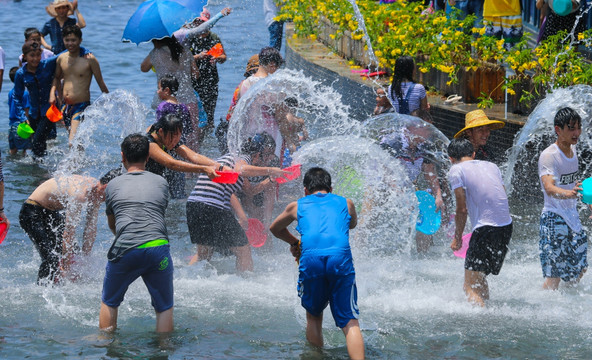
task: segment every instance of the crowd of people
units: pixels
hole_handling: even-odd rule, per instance
[[[221,39],[210,30],[222,18],[232,13],[227,7],[213,17],[205,8],[201,15],[168,37],[151,40],[154,47],[140,65],[141,72],[156,71],[157,85],[152,105],[157,116],[144,134],[129,134],[120,145],[123,168],[113,169],[99,179],[80,175],[56,176],[40,184],[23,203],[18,224],[31,239],[41,258],[37,281],[42,286],[78,279],[74,267],[78,254],[89,254],[96,237],[99,206],[105,201],[108,226],[116,237],[108,253],[98,326],[111,332],[117,327],[118,309],[130,284],[141,276],[149,291],[156,314],[157,332],[170,332],[173,328],[173,271],[165,215],[170,198],[185,198],[185,173],[200,174],[187,200],[187,221],[191,241],[197,248],[191,263],[210,260],[214,251],[235,254],[237,273],[254,270],[247,234],[248,217],[258,216],[276,237],[290,244],[290,251],[299,263],[298,291],[307,314],[306,337],[312,345],[323,346],[322,327],[323,311],[329,302],[336,325],[344,331],[349,356],[356,359],[364,358],[364,343],[358,322],[357,291],[348,231],[357,225],[356,208],[351,200],[332,194],[331,175],[324,168],[310,168],[303,177],[304,197],[288,205],[274,221],[272,215],[279,179],[287,173],[280,166],[285,149],[293,154],[307,134],[303,119],[297,117],[298,101],[289,97],[276,104],[256,104],[269,127],[263,129],[254,127],[237,155],[228,152],[226,133],[237,104],[252,92],[255,84],[276,72],[284,64],[280,51],[282,23],[267,21],[272,45],[249,58],[243,80],[236,88],[228,113],[216,130],[222,156],[213,160],[199,153],[205,135],[212,131],[219,89],[216,65],[228,60]],[[454,137],[447,150],[453,165],[442,183],[421,139],[421,127],[412,128],[409,133],[386,134],[376,141],[403,163],[414,184],[422,173],[434,196],[437,209],[447,208],[442,195],[450,188],[456,203],[454,236],[450,247],[459,250],[468,216],[471,223],[472,235],[465,262],[465,291],[470,302],[483,306],[490,295],[486,275],[500,273],[512,232],[512,220],[498,164],[503,160],[488,144],[490,132],[504,126],[504,122],[489,119],[481,109],[467,113],[464,127]],[[59,106],[71,146],[91,99],[90,86],[93,76],[103,94],[108,92],[99,63],[91,51],[81,46],[85,21],[75,1],[55,0],[46,8],[51,17],[41,31],[27,27],[20,62],[8,73],[15,86],[9,93],[10,126],[9,145],[11,154],[30,149],[36,159],[47,155],[47,140],[55,135],[56,125],[47,116],[48,108]],[[566,107],[555,114],[556,142],[539,156],[539,176],[545,200],[540,227],[540,255],[545,288],[557,289],[561,280],[576,284],[587,269],[587,236],[580,223],[576,205],[580,183],[575,145],[581,132],[581,118],[575,110]],[[416,116],[430,123],[425,87],[413,81],[415,64],[410,56],[397,59],[391,86],[377,91],[376,115],[392,112]],[[228,184],[215,182],[223,171],[239,172],[237,183]],[[2,207],[4,182],[0,166],[0,221],[10,225]],[[81,249],[75,236],[81,214],[86,218]],[[18,127],[26,122],[35,132],[29,140],[19,135]],[[431,238],[416,237],[418,252],[429,249]],[[288,226],[297,220],[300,240],[289,232]],[[277,11],[273,2],[265,2],[265,12]],[[447,1],[448,6],[461,6],[463,1]],[[484,11],[492,8],[491,1],[485,0]],[[43,38],[50,33],[52,46]]]

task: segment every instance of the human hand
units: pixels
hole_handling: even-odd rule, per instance
[[[213,179],[220,176],[216,172],[216,166],[207,166],[205,167],[204,168],[204,173],[210,178],[208,179]]]
[[[450,246],[450,248],[454,251],[455,251],[459,250],[462,246],[462,238],[457,238],[455,237],[452,242]]]
[[[52,105],[56,104],[56,97],[54,92],[50,92],[49,101],[48,101],[50,105]]]
[[[275,181],[277,178],[281,177],[286,174],[290,174],[290,172],[288,171],[283,170],[277,167],[270,167],[269,170],[269,175],[270,179]]]
[[[228,7],[227,7],[225,8],[221,11],[221,12],[223,16],[225,16],[229,15],[232,11],[232,9]]]
[[[0,214],[0,223],[5,223],[7,226],[7,231],[10,227],[10,223],[4,211],[1,211]]]
[[[76,11],[78,6],[78,0],[73,0],[72,3],[73,7],[73,11]]]
[[[290,246],[290,250],[291,254],[296,258],[297,262],[301,255],[301,242],[299,241],[295,244]]]

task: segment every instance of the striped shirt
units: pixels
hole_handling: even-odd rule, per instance
[[[415,83],[409,98],[409,111],[410,115],[413,111],[420,109],[420,103],[422,99],[426,98],[426,91],[424,86],[420,84]],[[399,103],[398,98],[392,89],[392,85],[388,87],[387,96],[391,102],[398,114],[399,112]],[[402,82],[401,84],[402,98],[405,99],[407,94],[407,91],[412,83],[410,82]]]
[[[241,189],[244,181],[241,175],[235,184],[228,184],[214,183],[206,174],[200,174],[195,186],[190,195],[187,201],[190,202],[199,202],[222,209],[230,210],[230,199],[233,194]],[[234,157],[230,153],[216,160],[216,161],[222,165],[233,168],[235,164]],[[248,164],[250,164],[251,158],[245,155],[241,155],[238,159],[244,161]]]

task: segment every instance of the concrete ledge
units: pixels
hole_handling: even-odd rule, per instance
[[[375,96],[373,88],[382,85],[388,85],[388,79],[379,79],[376,83],[372,80],[365,80],[357,74],[351,73],[350,67],[347,61],[334,53],[331,49],[319,42],[307,39],[293,38],[293,24],[288,23],[286,27],[286,67],[303,71],[305,75],[333,88],[342,95],[342,102],[350,106],[350,112],[353,119],[363,121],[372,115],[375,104]],[[431,106],[431,113],[434,120],[434,125],[450,138],[464,126],[465,113],[478,108],[476,104],[468,104],[448,105],[444,104],[445,98],[438,94],[428,94],[428,101]],[[489,118],[505,121],[507,125],[502,129],[491,132],[491,141],[493,145],[504,151],[512,146],[514,136],[522,127],[528,118],[513,114],[507,114],[505,104],[495,104],[493,108],[485,110]]]

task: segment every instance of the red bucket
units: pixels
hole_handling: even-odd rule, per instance
[[[276,179],[277,184],[282,184],[291,181],[300,177],[301,173],[301,169],[302,165],[301,164],[297,164],[283,169],[285,171],[289,172],[288,174],[284,174],[283,177],[280,177]]]
[[[260,247],[264,245],[266,241],[267,237],[267,233],[265,228],[263,224],[258,219],[254,218],[250,218],[248,221],[248,229],[246,232],[246,234],[250,244],[254,247]]]
[[[216,183],[227,184],[233,184],[237,182],[239,176],[239,172],[225,171],[216,171],[216,173],[221,176],[219,176],[211,180]]]

